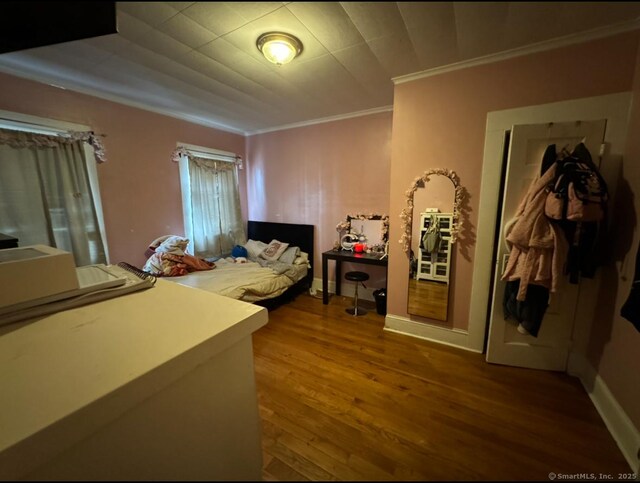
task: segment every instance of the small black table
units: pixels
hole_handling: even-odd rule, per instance
[[[336,295],[340,295],[341,291],[341,266],[342,262],[347,262],[383,266],[387,267],[388,261],[388,256],[381,260],[382,254],[360,253],[356,253],[346,250],[330,250],[322,253],[322,276],[323,304],[328,304],[328,260],[332,259],[336,261]]]

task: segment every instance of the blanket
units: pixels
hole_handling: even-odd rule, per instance
[[[297,272],[294,265],[285,263],[277,260],[273,261],[266,260],[266,259],[259,258],[255,261],[263,267],[269,268],[276,274],[280,275],[282,274],[293,280],[297,276]]]
[[[212,270],[216,265],[212,262],[208,262],[204,259],[198,258],[188,254],[178,255],[172,253],[160,252],[155,252],[149,258],[145,264],[143,270],[156,276],[161,276],[172,277],[185,275],[193,271]]]
[[[186,253],[189,239],[175,235],[164,235],[152,241],[147,250],[151,252],[148,259],[143,268],[143,270],[156,276],[172,277],[185,275],[190,272],[215,269],[215,264]]]
[[[292,266],[270,262],[263,264],[250,261],[246,263],[234,263],[233,258],[216,260],[216,269],[212,271],[201,271],[170,279],[180,284],[201,289],[247,302],[253,302],[275,297],[282,294],[292,285],[303,278],[308,270],[305,264]],[[282,271],[282,275],[277,273],[270,264],[275,265],[276,270]],[[286,269],[282,265],[286,265]]]

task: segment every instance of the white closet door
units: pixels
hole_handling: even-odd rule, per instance
[[[494,286],[492,295],[489,334],[486,358],[488,362],[531,368],[562,371],[566,369],[577,302],[579,285],[569,284],[566,276],[557,293],[551,294],[550,301],[537,337],[521,334],[517,329],[518,322],[512,319],[505,321],[502,303],[506,284],[500,280],[508,259],[508,251],[503,239],[505,223],[512,219],[521,200],[525,195],[532,181],[540,171],[542,157],[547,146],[555,143],[558,151],[567,144],[572,148],[585,137],[585,143],[596,163],[599,150],[604,138],[606,120],[585,122],[573,122],[531,125],[518,125],[512,127],[507,166],[499,235],[497,240],[498,248],[494,276]]]

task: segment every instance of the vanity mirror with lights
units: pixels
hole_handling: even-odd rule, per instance
[[[388,243],[389,218],[387,215],[375,214],[357,214],[348,214],[345,220],[337,225],[336,229],[340,235],[340,247],[344,250],[353,250],[357,242],[361,242],[364,251],[376,253],[385,253],[387,243]]]
[[[458,223],[461,203],[464,191],[455,172],[445,169],[433,169],[424,172],[422,176],[415,179],[407,194],[406,206],[402,212],[402,237],[400,241],[409,259],[408,290],[408,313],[446,322],[448,313],[449,289],[453,264],[455,259],[454,245],[457,240],[459,228]]]

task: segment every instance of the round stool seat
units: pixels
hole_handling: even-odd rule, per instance
[[[358,282],[363,282],[369,279],[369,275],[366,273],[359,271],[350,271],[345,274],[345,279],[348,280]]]

